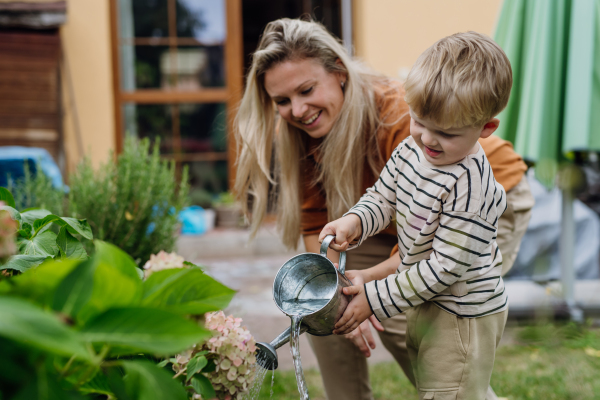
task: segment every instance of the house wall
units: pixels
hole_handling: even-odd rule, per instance
[[[66,67],[62,70],[63,86],[63,100],[65,112],[64,129],[68,168],[71,172],[75,166],[82,158],[84,154],[90,157],[94,165],[107,160],[110,150],[115,148],[115,133],[110,36],[109,0],[67,0],[67,22],[61,29],[61,36]]]
[[[68,168],[71,172],[84,155],[90,156],[94,165],[107,160],[109,151],[115,148],[115,130],[111,54],[109,0],[67,0],[67,22],[61,29],[62,45],[68,67],[63,73],[63,100],[65,112],[64,128]],[[460,31],[473,30],[492,35],[502,0],[353,0],[354,34],[356,54],[377,70],[388,75],[403,78],[420,53],[439,38]]]
[[[492,36],[500,9],[502,0],[353,0],[354,38],[356,55],[364,59],[371,67],[389,76],[404,78],[420,54],[438,39],[457,32],[472,30]]]

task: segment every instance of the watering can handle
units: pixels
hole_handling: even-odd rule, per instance
[[[328,249],[331,242],[334,238],[333,234],[326,236],[321,245],[320,250],[320,255],[325,256],[323,257],[327,258],[327,249]],[[345,274],[346,254],[346,252],[340,252],[338,270],[343,274]]]

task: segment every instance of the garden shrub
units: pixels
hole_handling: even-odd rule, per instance
[[[96,170],[92,166],[89,160],[84,161],[70,177],[69,213],[87,218],[97,239],[113,243],[133,257],[140,266],[152,255],[162,250],[169,252],[173,249],[176,239],[175,235],[178,224],[177,215],[187,204],[187,196],[189,189],[187,173],[185,168],[178,185],[174,162],[162,160],[159,151],[159,142],[155,143],[151,153],[149,140],[138,141],[127,137],[123,152],[117,156],[117,163],[109,161]]]
[[[134,138],[127,138],[125,142],[123,152],[116,157],[110,156],[109,161],[97,168],[93,167],[89,159],[85,159],[68,178],[70,189],[65,203],[58,200],[65,197],[63,189],[55,189],[43,174],[26,174],[25,178],[17,181],[11,189],[15,195],[15,202],[18,208],[37,207],[44,208],[58,215],[67,215],[77,218],[85,218],[91,227],[95,238],[114,244],[133,257],[138,265],[143,265],[151,255],[163,250],[168,252],[172,250],[175,244],[178,224],[177,215],[187,204],[189,188],[186,168],[178,181],[174,162],[163,160],[159,152],[159,142],[155,143],[150,152],[150,142],[146,139],[139,141]]]

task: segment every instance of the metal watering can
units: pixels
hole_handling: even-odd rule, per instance
[[[320,254],[310,253],[304,253],[296,256],[284,263],[277,273],[273,286],[273,294],[276,305],[287,316],[303,314],[300,334],[305,332],[317,336],[326,336],[332,334],[335,324],[341,317],[352,297],[343,294],[342,289],[352,285],[351,281],[344,275],[345,270],[346,252],[340,252],[339,269],[327,258],[327,250],[334,236],[329,235],[324,240],[320,248]],[[270,370],[278,369],[278,362],[276,350],[290,340],[291,326],[269,343],[260,342],[256,344],[257,348],[257,362],[263,367]],[[310,307],[303,310],[303,304],[310,304]]]

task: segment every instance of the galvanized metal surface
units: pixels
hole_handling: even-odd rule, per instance
[[[278,308],[291,318],[293,314],[288,314],[290,308],[287,303],[292,302],[300,303],[304,301],[308,303],[312,300],[328,300],[323,307],[313,310],[307,309],[307,314],[303,313],[301,333],[305,332],[318,336],[326,336],[332,334],[335,324],[342,315],[350,301],[352,297],[343,294],[342,289],[352,285],[351,281],[344,275],[346,255],[343,251],[340,255],[339,269],[336,269],[333,263],[326,257],[328,247],[334,237],[328,235],[321,245],[320,254],[310,253],[304,253],[293,257],[282,265],[275,278],[273,286],[273,298]],[[258,343],[259,353],[257,358],[263,367],[270,369],[277,369],[276,349],[289,341],[290,329],[288,328],[270,343]]]

